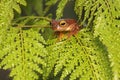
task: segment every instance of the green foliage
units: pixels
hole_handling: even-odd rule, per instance
[[[110,65],[108,57],[108,53],[105,46],[100,42],[98,38],[94,38],[92,34],[88,30],[84,29],[85,30],[81,30],[81,31],[78,35],[80,36],[78,37],[72,37],[71,40],[67,41],[59,42],[55,44],[48,47],[48,50],[50,53],[49,57],[47,58],[48,62],[47,73],[46,71],[45,75],[48,75],[54,66],[55,65],[54,75],[61,75],[60,80],[62,80],[67,77],[69,77],[70,80],[74,80],[77,79],[77,78],[90,80],[91,79],[95,80],[98,79],[103,80],[101,79],[110,80],[112,79],[112,74]],[[60,71],[61,73],[61,74],[59,73]]]
[[[82,29],[79,32],[76,36],[72,36],[70,39],[66,40],[59,41],[57,42],[51,29],[45,27],[50,27],[49,22],[52,20],[44,16],[50,16],[47,13],[53,5],[58,4],[56,12],[56,19],[63,17],[64,7],[65,9],[66,5],[70,0],[30,0],[32,1],[26,0],[1,0],[0,3],[0,69],[11,69],[10,76],[15,80],[119,80],[120,78],[120,49],[119,51],[120,45],[120,8],[120,4],[119,0],[86,0],[75,0],[74,10],[78,17],[78,24],[83,25],[87,25]],[[23,17],[20,13],[22,8],[22,14],[28,15]],[[19,13],[14,16],[15,12]],[[25,7],[21,6],[21,5],[27,6]],[[38,16],[34,16],[32,15],[40,15]],[[42,6],[45,5],[45,7]]]
[[[105,4],[100,5],[102,6],[97,10],[99,10],[99,14],[98,12],[94,15],[97,15],[95,22],[95,31],[94,35],[97,36],[99,36],[100,39],[103,43],[104,44],[107,46],[109,54],[109,56],[111,63],[112,68],[114,76],[113,79],[115,80],[119,80],[120,78],[120,65],[119,67],[120,61],[119,62],[120,55],[119,57],[120,53],[119,48],[120,48],[119,43],[120,45],[120,39],[119,41],[120,35],[120,20],[118,19],[120,16],[120,7],[119,3],[120,3],[118,0],[114,1],[116,2],[110,1],[107,2],[106,0]],[[102,12],[102,8],[101,7],[105,7],[104,8]],[[108,5],[105,5],[106,4]]]
[[[63,15],[63,11],[66,4],[67,4],[68,0],[61,0],[58,6],[58,9],[56,11],[56,15],[57,15],[56,19],[60,19]]]
[[[49,10],[51,7],[51,6],[55,5],[58,1],[59,0],[46,0],[45,4],[46,6],[44,13],[46,14]]]
[[[23,11],[25,15],[38,15],[43,16],[44,15],[43,12],[43,0],[26,0],[27,4],[27,6],[24,6]],[[34,10],[34,14],[33,12]]]
[[[12,20],[14,15],[13,14],[13,9],[14,9],[18,12],[20,12],[20,9],[19,4],[26,4],[25,1],[21,0],[16,1],[8,0],[9,1],[2,0],[0,4],[1,11],[0,14],[1,15],[0,18],[1,19],[0,24],[1,24],[0,27],[1,32],[0,33],[0,54],[0,59],[3,61],[0,63],[0,67],[4,69],[10,69],[11,71],[10,76],[13,77],[13,80],[34,80],[39,78],[38,74],[39,75],[43,73],[42,67],[46,66],[44,59],[47,53],[46,49],[45,49],[43,44],[46,44],[43,38],[39,33],[39,29],[30,29],[28,30],[20,27],[24,26],[23,25],[27,23],[28,19],[24,20],[22,20],[21,25],[19,25],[16,27],[9,26],[11,25],[11,20]]]

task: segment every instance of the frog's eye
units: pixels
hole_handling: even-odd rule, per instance
[[[67,24],[66,21],[62,20],[61,22],[60,20],[60,26],[65,26]]]

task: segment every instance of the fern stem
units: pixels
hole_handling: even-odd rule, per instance
[[[23,27],[28,28],[45,28],[52,27],[50,25],[46,26],[38,25],[26,25],[18,24],[17,27],[14,28],[25,28]]]
[[[26,78],[25,75],[26,74],[25,67],[25,53],[24,49],[25,51],[24,44],[23,31],[21,27],[20,29],[20,38],[21,50],[21,54],[22,58],[21,58],[23,66],[22,64],[22,67],[23,71],[21,72],[24,72],[23,75],[24,78]],[[26,79],[25,79],[25,80],[26,80]]]
[[[24,19],[29,18],[36,19],[34,18],[41,19],[45,20],[49,22],[52,20],[50,18],[46,17],[34,16],[26,16],[22,17],[12,20],[16,22],[21,20]]]
[[[42,25],[44,24],[41,25],[37,25],[39,24],[35,25],[30,24],[32,25],[26,25],[27,22],[29,22],[29,20],[40,19],[45,20],[49,22],[51,22],[51,19],[46,17],[32,16],[23,16],[25,17],[21,17],[13,20],[12,26],[16,28],[27,27],[25,28],[29,27],[32,28],[30,27],[35,28],[48,27],[52,27],[49,25]],[[21,23],[21,21],[22,21],[22,22]]]

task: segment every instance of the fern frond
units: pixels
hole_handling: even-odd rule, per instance
[[[46,27],[50,27],[50,23],[51,19],[46,17],[32,16],[23,16],[25,17],[21,17],[13,20],[12,25],[13,26],[16,28],[23,28],[21,27],[28,28],[41,28],[39,29]]]
[[[119,28],[120,24],[120,20],[118,19],[120,16],[120,7],[119,3],[120,3],[118,0],[113,1],[109,1],[105,0],[104,2],[100,3],[102,5],[98,8],[98,12],[96,14],[97,16],[95,22],[95,31],[94,35],[97,36],[99,36],[100,40],[105,44],[108,50],[109,54],[109,60],[110,58],[113,74],[113,80],[119,80],[120,78],[120,70],[119,63],[120,63],[119,59],[120,57],[117,55],[120,55],[120,50],[119,52],[120,45],[119,47],[120,41],[119,39],[120,35],[120,26]]]
[[[11,48],[6,51],[3,52],[8,53],[2,57],[5,58],[2,61],[0,65],[1,67],[2,65],[4,69],[11,69],[11,71],[10,76],[14,78],[14,80],[32,80],[37,79],[39,78],[38,73],[41,74],[43,73],[42,68],[42,67],[46,65],[45,60],[44,62],[44,58],[47,52],[46,51],[43,45],[44,43],[45,45],[45,42],[41,35],[39,35],[38,31],[37,31],[33,29],[27,30],[23,30],[20,28],[16,28],[12,30],[11,29],[7,40],[7,41],[4,42],[10,41],[6,44]],[[10,39],[9,41],[10,36],[14,36]],[[4,50],[6,48],[8,47],[5,46],[6,47],[2,49]],[[13,43],[15,44],[12,44]]]
[[[14,9],[20,13],[20,11],[19,4],[17,3],[24,4],[24,5],[26,4],[24,0],[16,1],[6,1],[2,0],[0,4],[0,30],[1,28],[0,34],[1,36],[0,41],[0,58],[1,60],[0,67],[4,69],[10,69],[11,71],[10,76],[13,77],[14,80],[32,80],[37,79],[39,78],[38,74],[43,74],[42,67],[46,65],[45,61],[43,60],[45,56],[46,52],[47,53],[43,45],[45,42],[42,36],[40,35],[39,34],[39,28],[37,32],[36,29],[24,30],[25,29],[12,27],[10,25],[14,15],[13,13],[13,9]],[[22,25],[24,25],[23,23]],[[25,24],[25,21],[24,22]]]
[[[100,4],[99,3],[100,0],[86,0],[88,1],[82,0],[76,0],[75,5],[75,9],[74,9],[79,18],[80,21],[81,19],[81,25],[86,24],[88,25],[86,26],[90,26],[91,23],[94,17],[94,15],[96,11]],[[82,16],[84,16],[83,18],[82,20]],[[83,13],[84,13],[84,14],[83,15]]]
[[[52,47],[54,46],[52,45],[49,52],[49,57],[51,57],[51,60],[48,61],[48,63],[52,63],[52,65],[53,69],[55,65],[55,69],[52,71],[56,71],[54,73],[55,76],[61,75],[60,78],[60,80],[64,80],[65,78],[69,78],[71,80],[82,79],[87,79],[87,80],[91,79],[96,80],[98,79],[103,80],[101,79],[111,80],[112,78],[112,73],[111,68],[109,62],[107,49],[105,47],[99,40],[98,38],[94,39],[93,35],[89,32],[85,30],[82,30],[78,35],[80,36],[78,37],[72,37],[69,41],[65,41],[56,43],[56,46]],[[55,56],[55,58],[53,58],[53,55]],[[49,73],[50,75],[50,71],[48,69]],[[53,54],[52,56],[51,54]],[[52,70],[51,68],[50,70]]]
[[[59,3],[58,7],[56,11],[56,17],[57,15],[56,19],[60,19],[63,15],[64,8],[67,3],[69,0],[61,0]]]
[[[117,55],[120,55],[119,48],[120,47],[119,44],[120,43],[119,36],[120,38],[119,31],[120,33],[119,29],[120,31],[119,27],[115,27],[117,26],[115,25],[119,26],[118,24],[114,25],[113,24],[109,24],[108,26],[108,21],[106,22],[104,18],[104,21],[102,17],[104,16],[102,16],[98,18],[98,21],[96,21],[97,25],[96,23],[95,30],[95,35],[99,35],[100,36],[100,40],[106,45],[109,53],[109,57],[111,62],[111,65],[113,69],[114,77],[115,80],[118,80],[120,76],[119,73],[120,67],[119,66],[119,62],[120,64],[119,59],[120,57]],[[116,23],[114,21],[111,23]]]
[[[1,31],[0,35],[1,35],[0,41],[1,41],[0,44],[3,44],[1,42],[4,41],[4,40],[6,36],[4,36],[8,33],[4,33],[8,31],[6,30],[10,28],[8,27],[11,23],[12,18],[13,19],[14,14],[13,13],[13,9],[14,9],[18,12],[20,13],[21,12],[19,7],[19,3],[20,4],[26,5],[26,2],[23,0],[17,0],[13,1],[11,0],[7,1],[5,0],[1,0],[0,3],[0,31],[1,29],[0,33]]]
[[[13,18],[14,14],[13,13],[13,9],[14,9],[19,12],[20,12],[19,4],[27,5],[26,4],[24,0],[17,1],[19,0],[14,1],[10,0],[9,1],[3,0],[1,0],[0,3],[0,31],[1,29],[0,34],[0,50],[1,54],[0,55],[0,59],[3,59],[4,56],[8,54],[6,51],[10,52],[8,51],[13,48],[12,44],[11,46],[6,44],[12,43],[9,41],[15,37],[14,35],[10,35],[9,33],[10,27],[9,29],[11,22],[11,21]],[[14,7],[18,6],[17,7],[17,8]],[[13,41],[12,41],[13,43],[15,42]],[[9,39],[7,38],[10,37]],[[7,41],[5,40],[8,39]]]
[[[55,66],[56,62],[58,59],[59,53],[62,51],[59,51],[59,49],[60,47],[56,47],[61,44],[57,43],[59,44],[55,44],[55,40],[53,40],[48,43],[50,44],[47,48],[47,50],[49,53],[46,58],[45,60],[47,64],[44,70],[44,72],[43,76],[44,80],[47,80],[48,79],[50,74],[52,73],[53,75],[52,71],[53,72],[52,70],[54,69],[54,64]],[[61,48],[62,48],[63,47],[61,47]]]
[[[58,1],[59,0],[46,0],[45,6],[46,4],[47,8],[46,6],[44,13],[46,14],[49,10],[51,6],[55,5]]]
[[[119,73],[120,67],[118,67],[119,63],[120,63],[118,59],[119,59],[119,57],[115,55],[119,55],[119,49],[118,51],[119,45],[118,45],[120,42],[118,38],[120,37],[119,34],[119,29],[120,19],[119,21],[120,13],[120,8],[119,4],[120,2],[117,0],[114,1],[110,0],[112,1],[104,0],[91,0],[87,1],[83,0],[76,0],[75,9],[76,13],[80,16],[78,17],[81,18],[82,14],[85,13],[84,16],[84,20],[83,18],[82,23],[83,25],[88,18],[87,26],[89,26],[89,25],[92,21],[93,19],[95,24],[94,27],[95,25],[95,31],[94,35],[100,36],[100,39],[103,44],[107,47],[111,63],[111,65],[113,69],[114,77],[113,79],[118,80],[120,76]],[[111,45],[112,43],[112,47]],[[118,48],[115,48],[116,47]]]

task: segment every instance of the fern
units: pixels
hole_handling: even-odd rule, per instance
[[[68,1],[69,0],[61,0],[58,6],[58,9],[56,11],[56,15],[57,15],[56,19],[58,19],[62,17],[63,16],[63,12],[64,8]]]
[[[58,45],[54,47],[53,46],[53,51],[49,53],[53,54],[57,54],[57,55],[58,58],[53,59],[56,60],[52,67],[56,66],[55,67],[55,70],[54,75],[56,76],[61,75],[60,79],[62,80],[69,77],[69,79],[73,80],[78,78],[88,80],[92,79],[94,80],[98,79],[103,80],[101,79],[111,80],[113,79],[118,80],[119,78],[119,58],[114,54],[113,53],[113,51],[115,51],[114,53],[119,53],[118,47],[115,50],[113,46],[111,50],[111,42],[106,40],[112,40],[113,43],[113,40],[111,38],[116,34],[115,34],[112,36],[113,30],[112,29],[115,29],[114,34],[115,32],[117,33],[118,37],[116,37],[115,38],[115,46],[120,47],[118,46],[119,40],[118,38],[119,36],[119,19],[115,19],[117,18],[119,17],[119,7],[115,6],[120,4],[119,3],[118,1],[114,2],[110,1],[109,3],[105,1],[101,0],[95,0],[97,1],[91,0],[86,1],[84,0],[76,0],[75,6],[75,10],[79,17],[79,19],[81,18],[83,13],[85,13],[84,16],[84,17],[81,23],[84,24],[87,20],[87,25],[89,28],[91,23],[94,25],[95,29],[94,33],[92,32],[90,33],[85,32],[84,31],[79,34],[79,37],[77,41],[75,43],[76,38],[71,40],[71,42],[62,42],[55,44]],[[114,25],[113,24],[116,23],[115,26],[117,26],[116,29],[114,28],[110,28],[110,25]],[[108,28],[105,29],[108,31],[104,31],[105,23],[106,22],[106,27],[109,26]],[[88,36],[88,37],[84,39],[85,38],[80,37],[80,35],[83,35],[83,37]],[[60,12],[57,15],[58,17],[62,15],[61,14]],[[62,11],[58,8],[57,10],[63,12]],[[97,38],[91,36],[97,35],[96,37]],[[61,6],[61,9],[65,8]],[[114,18],[115,20],[112,19],[112,17]],[[93,24],[93,20],[95,21]],[[108,36],[106,35],[104,34],[108,34]],[[66,47],[68,44],[68,48]],[[113,55],[114,55],[113,59],[112,56]],[[110,66],[110,65],[113,65],[111,67]],[[105,9],[109,8],[108,9],[108,10]],[[107,23],[109,22],[109,25]],[[99,37],[97,37],[97,36],[101,36]],[[98,38],[99,38],[101,39],[99,40]],[[52,48],[50,49],[51,51],[52,49]],[[114,10],[113,12],[111,11]],[[84,11],[86,12],[81,12]],[[105,15],[104,17],[102,16]],[[112,22],[115,21],[114,23]],[[112,64],[117,64],[115,65]],[[109,7],[110,5],[110,9]],[[106,21],[104,21],[105,19]],[[108,20],[112,20],[110,21]],[[92,30],[93,31],[93,27]],[[88,32],[90,32],[89,30]],[[91,34],[89,35],[87,34]],[[105,42],[104,40],[105,38]],[[108,41],[109,43],[107,43]],[[109,44],[109,46],[107,45]],[[110,50],[109,48],[110,46]],[[118,52],[116,52],[117,50]],[[108,57],[109,55],[109,59]],[[109,64],[110,62],[111,64]],[[111,70],[112,68],[112,72]],[[104,18],[101,18],[102,17]],[[100,22],[101,21],[103,22]],[[110,29],[110,32],[109,30]],[[107,32],[109,33],[106,33]],[[84,36],[83,34],[84,33]],[[89,37],[91,38],[88,38]],[[56,50],[58,51],[55,51]],[[112,54],[111,53],[112,51]],[[105,65],[102,65],[103,64]],[[113,73],[115,74],[112,74]]]
[[[32,29],[28,31],[22,31],[22,29],[17,30],[19,29],[14,30],[15,29],[9,31],[15,32],[13,34],[9,34],[8,38],[11,37],[13,38],[11,40],[7,39],[5,39],[9,41],[7,45],[3,50],[3,52],[4,52],[8,53],[2,57],[5,59],[1,62],[1,66],[4,66],[4,69],[8,69],[8,68],[12,69],[10,76],[13,77],[14,75],[14,80],[19,80],[23,79],[27,80],[36,79],[38,78],[37,73],[33,72],[35,71],[39,73],[42,73],[42,69],[41,71],[39,64],[43,65],[44,66],[46,65],[42,58],[44,58],[46,53],[46,50],[45,50],[43,45],[40,43],[37,42],[39,41],[45,43],[42,41],[44,41],[42,37],[39,37],[41,36],[37,34],[37,31]],[[12,44],[13,42],[14,44],[14,45]],[[31,33],[30,35],[28,34]],[[12,35],[17,35],[15,36]],[[30,40],[31,42],[28,41]]]
[[[86,25],[76,36],[72,36],[70,39],[57,42],[55,37],[53,35],[53,31],[49,28],[44,27],[50,27],[49,22],[52,20],[43,16],[48,14],[46,13],[50,10],[51,6],[58,4],[56,12],[56,19],[60,19],[63,15],[64,9],[66,5],[70,0],[45,0],[47,1],[40,0],[36,0],[31,2],[23,0],[1,0],[0,3],[0,69],[11,69],[10,76],[15,80],[120,80],[120,67],[119,62],[120,54],[119,50],[120,46],[119,47],[120,41],[119,39],[120,35],[120,4],[119,0],[114,0],[116,1],[110,0],[75,0],[74,10],[78,17],[78,24],[82,25]],[[21,15],[16,14],[16,12],[21,13],[21,4],[26,6],[26,1],[28,4],[26,8],[22,7],[23,10],[27,16],[22,17]],[[29,16],[31,15],[35,15],[36,13],[41,16]],[[30,6],[29,3],[34,4],[34,7]],[[42,7],[45,3],[45,9]],[[16,18],[16,15],[19,16],[19,18]],[[32,13],[33,9],[35,13]],[[39,5],[39,1],[40,3],[42,5]]]
[[[95,14],[99,17],[96,17],[95,26],[95,36],[98,36],[99,35],[100,40],[107,46],[109,54],[109,56],[111,63],[113,74],[114,75],[113,80],[119,80],[120,78],[120,73],[119,69],[120,71],[119,63],[120,63],[119,59],[120,57],[117,55],[120,55],[120,54],[119,50],[118,50],[120,46],[119,47],[120,42],[119,38],[120,36],[119,31],[120,33],[120,20],[116,18],[119,18],[120,16],[120,6],[116,6],[119,5],[120,2],[117,0],[115,2],[111,1],[108,1],[106,0],[103,5],[102,3],[99,9],[99,12]],[[101,12],[101,9],[103,9],[103,12]],[[103,8],[104,6],[104,10]]]
[[[47,8],[46,6],[44,13],[46,14],[49,10],[51,7],[51,6],[55,5],[58,1],[59,0],[46,0],[45,6],[46,4]]]
[[[8,43],[3,41],[7,40],[5,39],[8,37],[6,36],[10,34],[6,33],[9,32],[11,21],[12,20],[14,15],[13,14],[13,9],[14,9],[19,12],[20,12],[19,4],[27,5],[26,4],[24,0],[19,1],[15,1],[9,0],[11,1],[2,0],[0,3],[0,31],[1,29],[0,34],[1,35],[0,38],[1,36],[0,41],[0,45],[1,43],[0,48],[2,49],[0,49],[1,51],[4,46],[2,46]],[[17,8],[14,7],[18,6],[17,7]],[[12,39],[14,37],[13,35]],[[6,53],[5,51],[4,54]],[[8,46],[7,48],[9,48]]]
[[[46,65],[44,58],[47,52],[44,47],[45,42],[43,38],[39,33],[39,29],[34,29],[26,30],[22,28],[21,28],[26,22],[25,23],[26,19],[23,23],[22,21],[22,26],[15,28],[10,26],[11,20],[12,20],[14,15],[13,14],[13,9],[20,13],[20,8],[18,3],[26,5],[25,4],[25,2],[23,0],[19,1],[15,1],[9,0],[11,1],[6,1],[2,0],[0,6],[1,10],[1,14],[0,18],[1,18],[0,24],[1,31],[0,36],[1,34],[1,39],[0,41],[2,42],[0,46],[0,59],[2,59],[2,63],[1,61],[0,66],[4,69],[11,69],[11,71],[10,76],[13,77],[14,80],[34,80],[39,78],[38,74],[43,74],[42,67]]]
[[[94,34],[95,36],[99,36],[99,37],[101,41],[107,48],[107,50],[109,54],[108,54],[111,64],[113,73],[114,73],[113,75],[113,77],[114,75],[113,80],[117,80],[120,79],[119,77],[119,73],[120,67],[118,67],[119,63],[120,63],[118,59],[120,58],[116,55],[119,55],[119,49],[118,51],[119,46],[118,44],[120,43],[119,38],[120,37],[119,34],[119,26],[120,22],[118,18],[120,17],[120,6],[118,6],[120,2],[117,0],[114,1],[110,0],[112,1],[105,0],[87,1],[85,2],[84,0],[80,1],[78,0],[76,1],[76,5],[75,9],[78,15],[81,17],[82,16],[78,14],[82,14],[82,9],[86,10],[85,11],[85,14],[83,22],[84,23],[87,18],[89,18],[88,20],[88,24],[87,24],[88,26],[91,22],[93,18],[95,18],[94,23],[94,27],[95,29]],[[77,9],[78,7],[79,9],[79,10]],[[88,7],[89,5],[89,9]],[[80,13],[79,11],[80,9]],[[116,47],[118,48],[115,48]]]
[[[108,53],[104,45],[103,46],[97,37],[95,40],[91,33],[87,32],[86,30],[82,30],[78,35],[82,35],[76,38],[74,37],[69,41],[68,41],[56,43],[56,47],[55,45],[52,49],[49,47],[50,51],[50,60],[48,62],[50,61],[52,67],[54,67],[53,65],[55,65],[55,71],[54,74],[55,76],[60,74],[59,72],[61,72],[61,77],[60,80],[65,80],[63,79],[68,77],[71,79],[69,80],[74,80],[78,78],[83,79],[88,79],[86,80],[93,79],[93,80],[100,79],[111,80],[112,78],[111,69],[110,65],[107,60],[108,60]],[[55,54],[54,55],[55,58],[52,57],[51,54]],[[51,48],[53,46],[52,44]],[[49,67],[51,68],[50,65]],[[49,68],[48,71],[50,70]],[[103,48],[105,49],[102,49]]]

